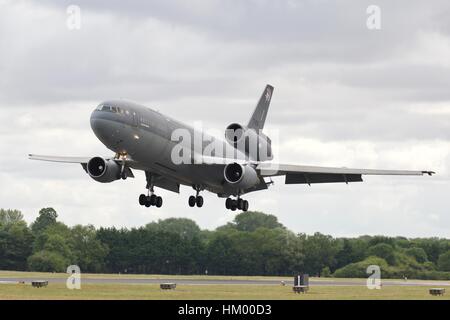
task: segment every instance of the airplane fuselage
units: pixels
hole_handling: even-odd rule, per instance
[[[99,140],[109,149],[117,154],[129,156],[142,170],[152,172],[189,186],[197,185],[221,196],[235,195],[236,190],[232,190],[223,184],[223,167],[213,165],[200,168],[189,164],[174,164],[172,151],[177,144],[184,143],[186,148],[190,149],[192,156],[198,155],[198,150],[194,149],[192,145],[193,141],[181,141],[172,139],[173,132],[178,129],[185,130],[193,137],[201,136],[202,150],[208,142],[214,141],[223,144],[225,149],[230,147],[226,142],[198,131],[192,127],[144,106],[128,101],[117,100],[103,102],[92,112],[90,120],[91,128]]]
[[[135,176],[132,170],[141,170],[145,172],[147,194],[139,194],[139,205],[147,207],[161,207],[163,203],[162,197],[155,194],[154,187],[176,192],[180,191],[180,185],[192,186],[195,190],[195,195],[189,196],[188,203],[190,207],[202,207],[204,199],[199,192],[206,190],[226,198],[225,207],[230,210],[248,210],[249,202],[240,196],[247,193],[267,189],[271,182],[264,179],[284,175],[286,184],[313,184],[362,182],[362,175],[383,175],[420,176],[426,174],[431,175],[435,172],[428,170],[401,170],[355,169],[343,167],[328,167],[285,164],[273,162],[272,140],[262,132],[273,93],[274,88],[267,84],[247,124],[231,123],[226,127],[224,138],[220,139],[220,134],[212,136],[203,131],[183,123],[144,106],[124,100],[104,101],[92,112],[90,122],[93,132],[104,145],[115,153],[115,157],[82,157],[50,156],[30,154],[29,158],[35,160],[81,164],[86,173],[97,182],[107,183]]]

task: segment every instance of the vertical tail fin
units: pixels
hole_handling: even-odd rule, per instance
[[[248,128],[258,130],[256,131],[263,129],[271,99],[273,93],[274,87],[270,85],[266,85],[266,87],[263,92],[251,117],[247,126]]]

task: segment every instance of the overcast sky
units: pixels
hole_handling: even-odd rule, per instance
[[[112,155],[91,133],[89,115],[98,103],[106,99],[125,98],[144,104],[187,123],[202,121],[204,127],[223,130],[232,122],[246,123],[265,85],[271,83],[275,88],[266,124],[267,130],[275,132],[278,150],[275,161],[303,164],[392,169],[433,170],[438,174],[432,177],[365,177],[364,183],[319,185],[284,185],[283,179],[276,179],[271,191],[248,194],[250,209],[272,213],[292,231],[311,233],[318,231],[336,236],[352,236],[371,234],[450,237],[450,3],[446,1],[236,1],[68,1],[0,1],[0,207],[20,209],[29,223],[35,219],[40,208],[51,206],[58,211],[60,220],[70,225],[91,224],[102,226],[131,227],[170,217],[189,217],[203,228],[213,229],[233,219],[235,213],[225,209],[224,200],[205,191],[205,205],[202,209],[188,207],[187,200],[193,189],[184,186],[179,195],[161,190],[165,205],[161,209],[140,207],[136,198],[145,191],[144,173],[135,171],[137,178],[106,184],[97,183],[87,176],[79,165],[34,162],[27,159],[27,153],[75,156]],[[367,7],[373,4],[381,9],[381,30],[367,29]],[[71,30],[67,26],[67,7],[72,4],[81,8],[81,29]]]

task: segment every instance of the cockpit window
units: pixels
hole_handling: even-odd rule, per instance
[[[118,108],[116,107],[111,106],[106,104],[102,104],[100,105],[95,109],[99,111],[104,111],[117,113],[118,112]]]

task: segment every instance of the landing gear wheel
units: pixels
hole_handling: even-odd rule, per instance
[[[123,171],[120,176],[122,180],[126,180],[127,179],[127,175],[125,171]]]
[[[188,202],[190,207],[194,207],[196,204],[196,197],[194,196],[190,196]]]
[[[204,201],[202,196],[198,196],[196,199],[196,204],[198,208],[199,206],[199,208],[203,206]]]
[[[231,207],[232,201],[234,201],[230,198],[227,198],[225,202],[225,205],[226,209],[230,209]]]
[[[163,202],[163,201],[162,197],[158,196],[157,196],[155,200],[155,204],[157,208],[160,208],[162,206]]]
[[[141,194],[139,197],[139,203],[141,206],[145,205],[146,201],[146,197],[147,198],[145,194]]]
[[[154,206],[155,204],[156,206],[156,202],[157,196],[153,194],[149,197],[150,203],[150,205]]]
[[[150,198],[148,195],[145,200],[145,204],[144,202],[145,207],[147,207],[147,208],[151,206],[151,203]]]
[[[249,205],[248,201],[246,200],[244,200],[243,203],[242,209],[244,212],[248,211]]]
[[[232,211],[236,211],[237,207],[237,202],[236,200],[232,200],[230,208]]]
[[[239,198],[238,200],[237,198],[237,209],[242,210],[243,210],[243,206],[244,200]]]

